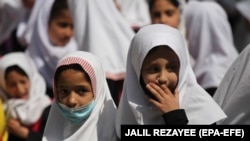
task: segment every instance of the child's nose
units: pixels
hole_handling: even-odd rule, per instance
[[[17,90],[20,95],[23,95],[21,94],[25,93],[25,87],[23,85],[19,84],[17,86]]]
[[[68,27],[66,31],[65,32],[65,36],[67,36],[69,38],[73,36],[73,29],[69,27]]]
[[[73,92],[72,91],[68,98],[67,106],[71,108],[73,108],[77,106],[77,101],[75,96]]]
[[[163,84],[168,85],[168,76],[167,72],[161,72],[157,79],[158,82],[161,86]]]

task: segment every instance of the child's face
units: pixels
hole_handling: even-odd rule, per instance
[[[56,97],[57,97],[59,102],[71,108],[76,108],[81,106],[86,105],[93,99],[94,95],[92,89],[91,83],[88,80],[86,74],[80,71],[78,71],[71,69],[70,69],[63,71],[59,76],[58,83],[57,81],[56,88],[57,88],[56,93]]]
[[[180,14],[179,9],[172,4],[167,0],[157,0],[154,4],[154,5],[151,10],[150,13],[151,18],[151,22],[154,24],[160,23],[161,24],[165,24],[171,26],[175,28],[178,28],[179,24]]]
[[[49,22],[49,27],[48,31],[50,39],[52,43],[58,46],[63,46],[67,44],[73,35],[73,21],[70,14],[69,10],[63,10],[59,16],[53,19]]]
[[[169,48],[165,46],[161,46],[156,48],[145,57],[147,58],[144,59],[141,71],[143,79],[146,84],[150,83],[154,83],[160,85],[167,85],[168,89],[169,88],[173,93],[178,83],[178,79],[180,67],[180,63],[177,55]]]
[[[10,71],[6,76],[6,86],[7,92],[11,98],[22,99],[28,99],[30,87],[31,87],[30,81],[28,77],[21,74],[15,71]]]

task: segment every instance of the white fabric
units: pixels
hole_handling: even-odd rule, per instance
[[[150,16],[149,9],[148,5],[147,0],[118,0],[119,3],[121,8],[121,12],[123,16],[127,21],[130,26],[133,27],[142,27],[142,26],[150,24],[151,22]]]
[[[19,23],[24,12],[24,9],[22,5],[21,0],[0,0],[0,44],[8,38],[11,34],[11,33],[18,24]]]
[[[71,52],[78,50],[76,42],[73,36],[70,41],[64,46],[56,46],[52,44],[49,38],[48,31],[48,22],[50,14],[50,13],[54,0],[46,0],[40,9],[38,14],[37,21],[35,24],[34,31],[32,35],[31,43],[30,44],[26,50],[26,53],[31,57],[39,71],[45,79],[48,86],[52,87],[52,80],[55,69],[55,67],[60,59],[64,56]]]
[[[120,12],[116,8],[113,0],[69,0],[70,7],[74,20],[75,25],[74,27],[77,43],[78,41],[81,50],[93,53],[95,55],[101,60],[106,74],[106,77],[113,80],[120,80],[124,78],[126,66],[126,57],[128,50],[130,41],[134,35],[133,31],[123,18]]]
[[[236,3],[236,8],[250,23],[250,1],[248,0],[242,0]]]
[[[44,2],[44,0],[35,0],[34,7],[33,5],[32,10],[27,10],[25,15],[23,15],[22,20],[18,25],[17,30],[17,37],[21,44],[22,43],[24,45],[28,45],[30,42],[32,37],[33,29],[34,31],[34,26],[38,16],[38,13]]]
[[[24,53],[20,52],[15,52],[17,53],[9,53],[3,56],[0,60],[0,85],[5,92],[6,92],[5,77],[5,70],[9,67],[13,65],[17,65],[26,72],[29,78],[31,86],[28,100],[9,99],[7,102],[9,107],[8,108],[11,115],[20,120],[22,124],[26,125],[30,125],[36,122],[40,117],[45,108],[51,104],[51,100],[50,99],[46,94],[46,87],[45,82],[41,75],[38,72],[35,67],[33,63]]]
[[[90,116],[83,124],[75,125],[70,124],[61,114],[58,109],[55,103],[53,103],[45,129],[43,141],[75,141],[79,140],[90,141],[114,141],[118,138],[116,136],[114,122],[115,124],[116,107],[112,99],[106,80],[104,71],[102,66],[95,56],[87,52],[79,51],[70,54],[66,56],[60,61],[58,66],[74,63],[78,63],[82,66],[84,70],[91,70],[87,72],[90,77],[95,97],[94,98],[96,104]],[[69,137],[64,137],[66,133]]]
[[[141,125],[148,124],[165,124],[162,116],[159,110],[149,103],[140,84],[139,80],[142,63],[144,59],[147,54],[153,47],[161,45],[166,45],[170,47],[175,51],[180,60],[180,64],[179,81],[178,85],[180,106],[181,108],[185,109],[189,122],[189,124],[211,124],[226,117],[226,116],[219,106],[215,102],[212,98],[201,86],[197,84],[195,77],[190,65],[187,48],[185,44],[184,38],[178,30],[166,25],[156,24],[142,27],[139,31],[135,36],[131,43],[127,63],[127,72],[123,89],[122,95],[117,112],[116,125],[117,134],[120,135],[120,125],[127,124],[137,124]]]
[[[195,61],[193,68],[195,74],[198,82],[203,88],[209,88],[218,86],[227,70],[232,63],[238,55],[238,53],[235,46],[234,46],[231,28],[226,14],[222,7],[218,3],[211,1],[191,1],[186,5],[184,13],[187,33],[188,33],[188,45],[189,51]]]
[[[249,62],[250,56],[250,43],[241,53],[238,58],[234,61],[232,65],[228,70],[218,88],[214,96],[214,100],[219,104],[227,115],[228,117],[224,120],[216,123],[219,124],[244,124],[249,125],[250,123],[250,112],[249,108],[250,90],[250,60]]]

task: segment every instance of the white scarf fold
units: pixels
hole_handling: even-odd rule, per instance
[[[250,1],[248,0],[242,0],[236,3],[236,8],[248,21],[249,23],[250,21],[250,13],[249,15],[250,11],[250,7],[249,9],[250,5]]]
[[[78,49],[85,51],[90,52],[97,56],[101,61],[104,67],[105,72],[107,78],[114,80],[120,80],[124,78],[125,74],[126,59],[130,41],[134,35],[134,33],[121,14],[116,8],[114,4],[113,0],[69,0],[70,9],[74,19],[75,25],[75,34],[76,39],[79,44],[80,48]]]
[[[44,0],[35,0],[34,5],[31,10],[26,10],[26,13],[23,15],[22,20],[18,25],[17,30],[17,37],[19,41],[22,45],[28,45],[30,43],[32,36],[33,31],[34,29],[35,23],[37,19],[39,11],[42,6],[41,6],[44,2]]]
[[[141,27],[150,24],[151,22],[150,16],[149,9],[148,5],[147,0],[118,0],[119,5],[120,4],[121,9],[120,13],[121,12],[123,16],[131,27]]]
[[[189,51],[195,61],[193,68],[197,80],[200,85],[204,88],[218,87],[218,86],[226,72],[229,67],[236,58],[238,56],[238,52],[234,46],[232,32],[230,24],[229,24],[227,15],[223,8],[217,3],[213,1],[191,1],[187,3],[185,8],[184,13],[186,28],[188,35],[188,45]]]
[[[0,35],[0,44],[6,40],[11,34],[21,20],[22,17],[25,11],[21,1],[19,0],[0,0]]]
[[[249,125],[250,123],[250,112],[249,108],[250,90],[250,57],[250,45],[246,46],[239,56],[233,63],[228,70],[218,88],[213,98],[222,108],[227,115],[228,117],[224,120],[217,122],[217,124],[244,124]]]

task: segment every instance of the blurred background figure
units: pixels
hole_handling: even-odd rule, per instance
[[[213,95],[226,72],[229,67],[238,55],[238,51],[237,51],[233,41],[233,37],[231,28],[225,10],[217,3],[213,1],[189,1],[186,6],[184,12],[187,35],[188,45],[189,51],[195,61],[193,68],[197,81],[212,97]]]
[[[47,90],[47,94],[51,97],[53,97],[52,83],[54,71],[55,71],[55,67],[60,59],[67,54],[78,49],[76,42],[73,36],[73,20],[70,13],[68,6],[67,0],[47,0],[46,3],[42,3],[39,9],[36,22],[34,26],[34,31],[32,35],[31,41],[28,47],[25,52],[33,61],[40,73],[44,78],[46,82]]]
[[[234,40],[235,45],[239,53],[240,52],[241,52],[248,43],[250,40],[250,34],[245,24],[246,15],[242,14],[243,11],[246,11],[241,9],[240,11],[237,3],[243,2],[244,3],[245,3],[245,7],[249,7],[248,2],[249,0],[217,0],[217,1],[224,9],[228,15],[228,18],[232,29]],[[247,1],[245,2],[243,1]]]
[[[42,138],[43,131],[46,123],[51,103],[51,99],[46,95],[46,87],[45,82],[43,78],[39,73],[35,67],[32,61],[27,57],[25,53],[21,52],[12,52],[4,55],[0,60],[0,86],[3,91],[5,95],[8,99],[5,101],[6,109],[7,127],[9,134],[8,141],[40,141]]]
[[[216,123],[219,125],[221,124],[226,125],[250,125],[250,112],[249,108],[250,92],[250,63],[249,59],[250,55],[250,44],[248,44],[242,51],[238,57],[233,63],[228,70],[220,84],[213,98],[221,107],[227,116],[227,118]]]
[[[185,22],[183,14],[184,6],[185,8],[186,2],[183,0],[146,0],[148,1],[149,9],[150,14],[151,24],[165,24],[180,30],[180,31],[185,38],[186,35]],[[192,67],[194,63],[194,60],[190,54],[190,63]]]
[[[16,38],[15,33],[16,35],[16,29],[18,24],[22,19],[22,17],[25,13],[26,9],[23,4],[21,0],[0,0],[0,43],[0,55],[3,55],[9,52],[17,50],[23,50],[23,48],[21,48],[21,49],[16,46],[17,45]]]
[[[250,0],[241,0],[236,3],[236,8],[240,14],[243,18],[242,23],[242,28],[245,29],[245,30],[240,33],[242,34],[238,36],[238,38],[242,37],[242,46],[238,46],[240,47],[238,49],[240,53],[244,48],[246,46],[250,43]],[[237,38],[236,36],[235,38]]]
[[[25,12],[22,17],[22,19],[18,24],[16,34],[18,42],[20,45],[26,48],[30,43],[32,37],[33,29],[34,31],[34,26],[38,16],[39,11],[42,6],[41,5],[45,2],[42,0],[22,0],[23,4],[26,8]]]
[[[74,20],[74,29],[75,37],[80,48],[78,49],[80,50],[92,53],[98,57],[103,65],[106,76],[111,93],[111,94],[117,106],[118,105],[123,85],[124,78],[126,74],[126,68],[127,54],[130,42],[135,33],[121,14],[115,5],[114,0],[69,0],[70,9]]]
[[[169,25],[180,30],[184,36],[185,34],[185,28],[183,14],[183,10],[186,4],[186,2],[182,0],[146,0],[148,1],[150,16],[152,25],[157,23],[160,24],[164,24]]]
[[[120,5],[120,11],[122,15],[128,23],[132,29],[136,32],[138,31],[140,27],[150,24],[150,17],[149,13],[147,0],[117,0]]]

